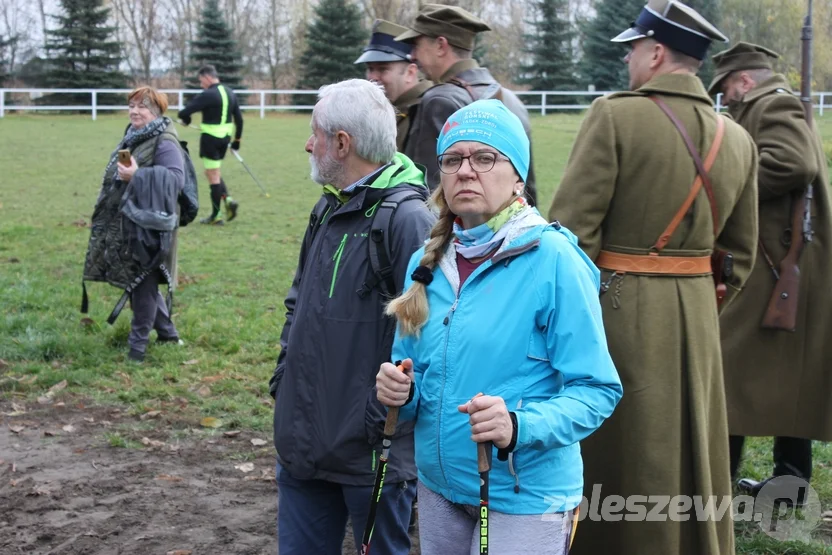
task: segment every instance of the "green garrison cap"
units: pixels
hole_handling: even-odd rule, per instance
[[[715,75],[708,89],[709,94],[713,96],[720,92],[721,83],[730,73],[741,70],[762,69],[773,69],[772,61],[781,57],[777,53],[761,46],[746,42],[739,42],[735,46],[712,57],[715,65]]]
[[[630,28],[613,38],[612,42],[628,42],[645,38],[651,38],[681,53],[699,60],[705,59],[707,52],[713,41],[728,42],[728,38],[696,11],[678,0],[650,0],[633,23]]]
[[[442,36],[446,38],[451,45],[467,50],[473,50],[476,33],[492,30],[489,26],[483,21],[464,9],[456,6],[449,6],[437,4],[425,4],[409,30],[394,38],[398,41],[411,42],[419,36],[437,37]]]

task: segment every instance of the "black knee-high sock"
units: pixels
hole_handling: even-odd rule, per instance
[[[225,182],[223,178],[221,178],[220,184],[222,196],[225,197],[230,197],[229,192]]]
[[[223,196],[223,190],[224,186],[221,184],[210,184],[212,207],[212,211],[210,219],[215,219],[220,211],[220,207]]]

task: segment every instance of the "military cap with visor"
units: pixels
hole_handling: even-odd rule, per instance
[[[385,20],[377,19],[373,24],[370,42],[363,50],[363,54],[353,64],[392,62],[411,62],[411,57],[412,45],[395,39],[397,35],[407,31],[407,28]]]
[[[409,30],[394,38],[398,41],[411,42],[420,36],[427,36],[433,38],[444,36],[450,45],[466,50],[473,50],[476,33],[492,30],[490,26],[483,21],[464,9],[456,6],[449,6],[437,4],[425,4]]]
[[[759,69],[773,69],[772,62],[780,57],[778,53],[761,46],[745,42],[739,42],[735,46],[712,57],[715,65],[715,73],[712,81],[708,88],[708,93],[713,96],[719,93],[722,81],[732,73],[736,71]]]
[[[630,28],[613,38],[612,42],[625,43],[646,38],[650,38],[678,52],[699,60],[704,60],[713,41],[728,42],[728,38],[692,8],[676,0],[650,0],[633,23]]]

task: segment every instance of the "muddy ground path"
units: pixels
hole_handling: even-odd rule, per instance
[[[2,399],[0,403],[0,554],[99,555],[121,554],[162,555],[255,555],[276,553],[277,488],[274,478],[274,451],[268,434],[243,431],[206,430],[183,421],[170,421],[164,414],[134,415],[119,407],[89,406],[78,399],[47,405]],[[343,553],[355,554],[351,536],[346,536]],[[411,554],[420,552],[415,544]]]

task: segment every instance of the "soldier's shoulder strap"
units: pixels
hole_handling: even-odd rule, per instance
[[[458,77],[455,77],[446,82],[465,89],[469,94],[471,96],[472,102],[484,99],[496,99],[503,102],[503,87],[496,81],[490,84],[481,92],[476,91],[470,83]]]

